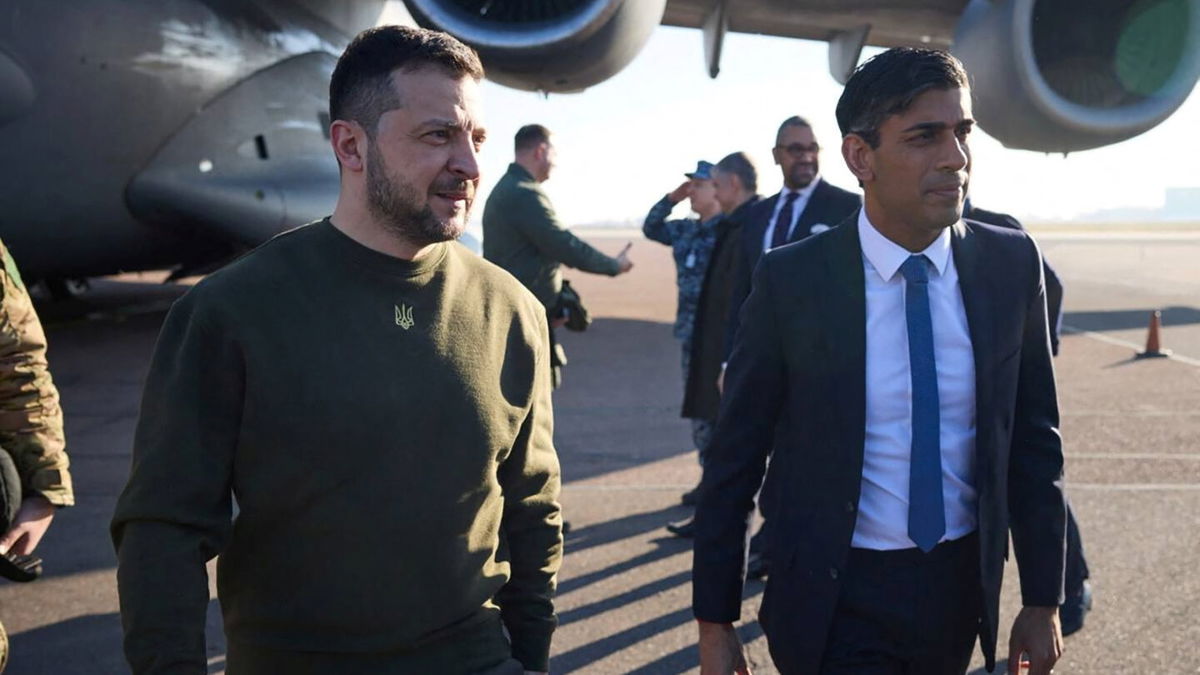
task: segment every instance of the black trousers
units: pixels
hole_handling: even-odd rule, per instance
[[[892,551],[851,550],[844,574],[839,599],[826,644],[820,673],[826,675],[962,675],[967,669],[978,634],[982,607],[978,536],[974,534],[939,545],[927,554],[915,549]]]

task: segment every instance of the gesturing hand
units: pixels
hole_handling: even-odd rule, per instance
[[[15,516],[12,527],[0,540],[0,554],[7,553],[11,550],[18,555],[29,555],[35,550],[50,524],[56,512],[56,507],[40,494],[34,494],[23,500]]]
[[[633,262],[629,259],[628,254],[632,246],[632,242],[628,242],[617,257],[617,260],[619,264],[619,274],[625,273],[631,270],[633,266]]]
[[[1030,665],[1029,675],[1048,675],[1063,652],[1063,641],[1057,607],[1024,607],[1015,619],[1010,635],[1008,669],[1009,675],[1018,675],[1022,654],[1027,654]]]
[[[724,624],[698,621],[699,633],[700,671],[701,675],[752,675],[745,654],[744,648],[732,624]]]

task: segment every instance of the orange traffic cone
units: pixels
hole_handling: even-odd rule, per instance
[[[1155,309],[1151,314],[1145,351],[1138,354],[1136,358],[1153,358],[1166,357],[1170,356],[1171,350],[1161,348],[1160,338],[1161,318],[1161,312]]]

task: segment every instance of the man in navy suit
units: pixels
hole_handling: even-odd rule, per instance
[[[1062,601],[1066,518],[1062,486],[1063,459],[1040,252],[1025,233],[960,219],[971,166],[968,140],[973,124],[967,75],[954,56],[935,50],[892,49],[863,64],[848,82],[837,108],[844,160],[865,188],[864,208],[840,227],[766,254],[758,266],[726,375],[724,396],[706,464],[696,517],[693,595],[703,674],[748,673],[734,625],[740,614],[748,516],[771,454],[768,498],[773,531],[770,575],[759,615],[775,663],[783,674],[964,674],[978,638],[989,668],[994,665],[1001,580],[1011,530],[1024,604],[1012,626],[1008,655],[1012,674],[1025,654],[1035,675],[1047,675],[1063,649],[1057,607]]]

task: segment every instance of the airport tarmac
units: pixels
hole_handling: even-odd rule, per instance
[[[1200,673],[1200,576],[1194,571],[1200,555],[1200,265],[1200,237],[1062,236],[1046,233],[1041,244],[1066,284],[1066,334],[1057,363],[1070,496],[1076,509],[1092,573],[1097,603],[1083,632],[1071,638],[1057,673]],[[556,439],[564,471],[563,508],[571,521],[557,602],[560,618],[552,664],[553,673],[694,673],[698,670],[690,603],[690,543],[668,535],[662,526],[689,514],[677,501],[700,477],[686,423],[677,416],[680,399],[679,347],[671,335],[675,290],[668,248],[635,238],[633,273],[611,280],[568,270],[566,275],[581,293],[596,320],[586,333],[562,335],[570,361],[556,399]],[[0,616],[9,630],[13,654],[9,674],[124,674],[112,548],[106,528],[126,475],[141,386],[164,310],[181,289],[152,284],[148,278],[98,281],[91,292],[72,304],[44,307],[53,373],[62,393],[79,505],[60,513],[38,553],[46,559],[47,576],[31,585],[0,584]],[[747,585],[742,627],[756,673],[773,673],[762,632],[753,620],[763,584]],[[1163,309],[1163,341],[1180,358],[1134,360],[1150,310]],[[210,673],[224,672],[223,641],[215,601],[209,611]],[[1019,606],[1015,569],[1007,570],[1001,624],[1009,622]],[[611,254],[619,250],[627,238],[591,232],[588,238]]]

